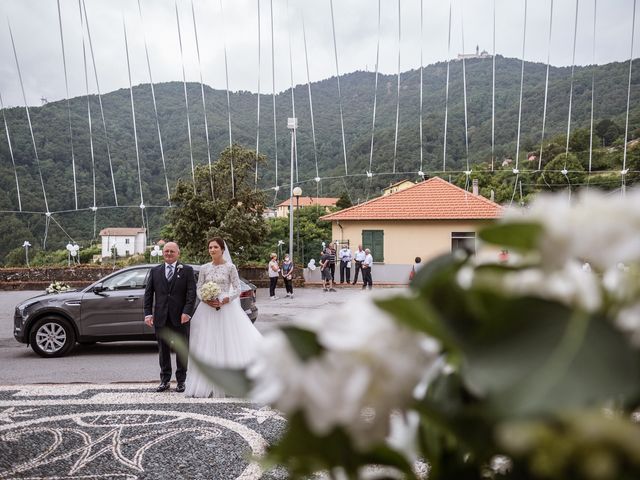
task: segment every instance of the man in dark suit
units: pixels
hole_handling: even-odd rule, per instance
[[[145,323],[155,328],[159,349],[159,360],[161,371],[160,378],[161,382],[156,389],[158,393],[169,389],[172,372],[170,346],[158,335],[161,330],[168,329],[183,337],[187,344],[189,340],[189,323],[195,307],[196,295],[196,284],[193,268],[179,262],[180,251],[178,245],[173,242],[169,242],[164,245],[163,250],[164,263],[151,269],[145,290],[144,307]],[[176,368],[177,392],[184,392],[187,369],[187,358],[183,362],[177,355],[176,362]]]

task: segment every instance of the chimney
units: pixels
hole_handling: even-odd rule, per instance
[[[491,201],[495,201],[495,193],[493,189],[491,189],[491,194],[490,199]]]
[[[472,184],[472,193],[477,196],[479,194],[478,179],[473,179]]]

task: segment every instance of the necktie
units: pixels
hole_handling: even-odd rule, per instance
[[[173,265],[168,265],[167,268],[166,277],[168,281],[172,281],[171,280],[173,276]]]

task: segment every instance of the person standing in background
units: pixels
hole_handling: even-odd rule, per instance
[[[413,265],[409,275],[409,281],[413,281],[414,278],[417,272],[422,266],[421,260],[422,261],[421,257],[417,256],[414,260],[414,265]]]
[[[326,292],[332,291],[335,292],[333,281],[331,276],[330,265],[330,261],[331,251],[328,246],[325,251],[320,260],[321,275],[323,282],[323,290]]]
[[[293,262],[290,258],[288,254],[285,254],[284,259],[281,265],[281,273],[284,281],[286,292],[286,297],[293,298],[293,291],[292,282],[294,266]]]
[[[354,254],[355,266],[355,271],[353,285],[357,283],[358,278],[358,274],[362,269],[362,263],[365,259],[366,255],[362,248],[362,245],[358,245],[358,251]],[[364,278],[364,271],[363,273],[363,280]]]
[[[279,299],[278,298],[275,293],[276,286],[280,271],[277,255],[276,253],[270,253],[270,261],[268,265],[268,274],[270,282],[269,290],[270,294],[270,299],[273,300]]]
[[[350,273],[351,269],[352,253],[350,249],[347,244],[344,244],[338,255],[340,260],[340,284],[344,283],[345,278],[348,285],[350,282]]]
[[[332,285],[335,285],[335,276],[336,258],[337,258],[335,244],[330,244],[329,251],[330,249],[329,266],[329,267],[331,274]]]
[[[362,263],[363,279],[363,290],[367,288],[370,290],[372,289],[372,270],[373,258],[368,248],[364,250],[366,255]]]

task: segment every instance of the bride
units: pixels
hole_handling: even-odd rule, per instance
[[[201,301],[191,320],[189,348],[191,354],[209,365],[226,368],[243,368],[252,360],[258,343],[262,337],[242,308],[239,301],[240,285],[238,273],[226,248],[226,244],[222,238],[215,237],[208,241],[208,251],[212,260],[200,268],[196,294]],[[225,397],[224,391],[212,383],[197,369],[191,369],[187,378],[185,395],[192,397]],[[221,291],[216,299],[203,301],[201,289],[206,282],[215,282]]]

